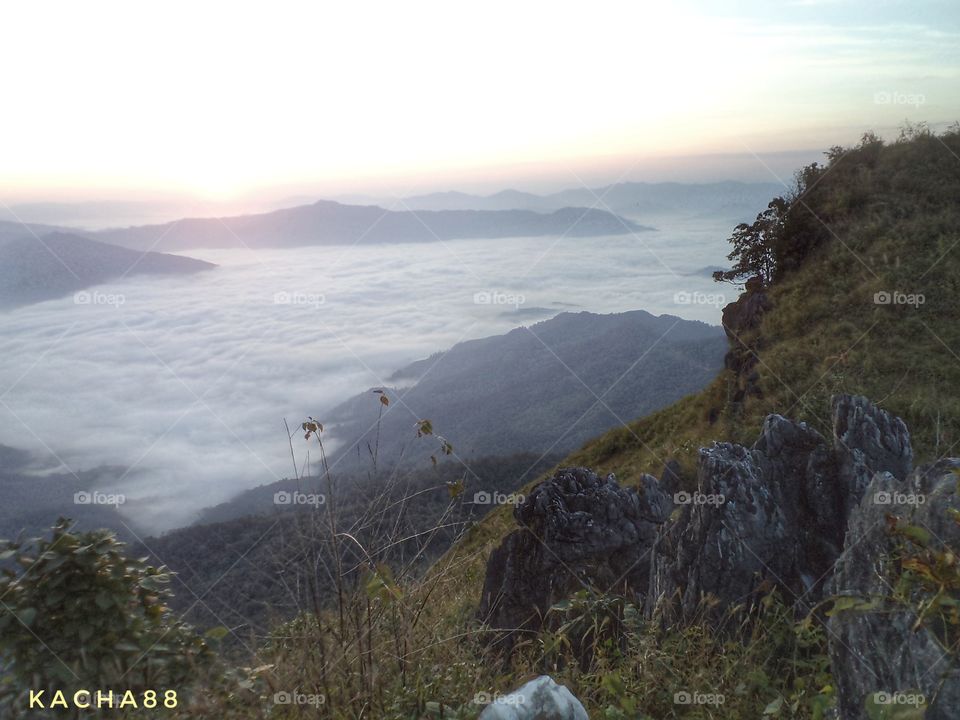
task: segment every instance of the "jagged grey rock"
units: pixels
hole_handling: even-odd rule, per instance
[[[519,525],[490,556],[478,616],[490,627],[505,631],[496,639],[510,647],[519,632],[539,630],[545,614],[552,604],[584,586],[621,591],[645,586],[650,572],[651,551],[660,525],[666,522],[673,507],[671,498],[660,490],[654,477],[645,474],[640,481],[640,491],[620,487],[612,474],[602,478],[586,468],[564,468],[536,487],[524,501],[514,509],[514,517]]]
[[[774,414],[766,418],[759,438],[751,448],[729,443],[717,443],[700,451],[698,478],[699,498],[723,498],[723,502],[694,502],[667,533],[659,552],[647,603],[661,609],[664,622],[693,618],[705,597],[717,598],[716,616],[732,605],[750,602],[760,590],[776,586],[803,611],[810,608],[823,596],[823,588],[842,549],[850,510],[861,499],[865,486],[861,474],[886,471],[905,477],[913,458],[908,433],[902,421],[858,396],[834,397],[834,438],[831,446],[813,427]]]
[[[916,602],[912,607],[889,600],[898,576],[898,539],[888,530],[895,519],[928,533],[933,548],[960,547],[960,529],[950,511],[960,511],[956,471],[960,470],[960,459],[949,459],[915,470],[904,484],[889,472],[876,475],[850,518],[844,553],[838,562],[829,590],[834,594],[878,605],[873,609],[851,608],[836,612],[828,621],[828,637],[832,667],[837,684],[840,710],[844,720],[866,720],[865,702],[871,693],[921,693],[928,703],[925,720],[943,720],[960,717],[960,669],[930,630],[923,626],[916,629]]]
[[[479,716],[479,720],[588,720],[588,716],[582,704],[565,686],[557,684],[551,677],[543,675],[525,684],[512,693],[497,698],[485,708]]]

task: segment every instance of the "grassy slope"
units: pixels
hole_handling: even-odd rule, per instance
[[[951,391],[960,386],[960,312],[955,305],[960,292],[960,134],[951,133],[939,138],[925,135],[881,148],[868,146],[848,152],[832,164],[796,212],[813,212],[823,223],[826,241],[799,269],[770,288],[774,307],[765,317],[759,333],[764,339],[758,369],[762,398],[751,398],[734,413],[727,399],[736,378],[725,370],[708,388],[650,416],[604,434],[567,458],[561,465],[587,465],[598,471],[613,472],[627,485],[645,471],[659,476],[666,459],[679,459],[688,483],[693,481],[697,449],[719,439],[752,443],[766,414],[774,412],[806,421],[824,433],[829,433],[831,394],[842,392],[866,395],[904,419],[911,430],[918,462],[960,452],[960,394]],[[445,600],[452,616],[461,618],[480,596],[486,556],[514,526],[509,507],[491,513],[437,565],[458,567],[458,580]],[[926,302],[918,307],[874,304],[874,293],[885,290],[924,294]],[[711,410],[719,411],[719,420],[709,422]]]

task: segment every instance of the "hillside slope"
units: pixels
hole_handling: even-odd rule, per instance
[[[140,252],[71,234],[58,232],[39,237],[29,235],[12,238],[0,244],[0,310],[64,296],[110,280],[136,274],[177,274],[192,273],[214,268],[213,264],[191,258],[154,252]]]
[[[459,343],[446,352],[411,364],[396,373],[394,379],[401,387],[384,389],[392,401],[378,424],[379,403],[373,402],[369,392],[356,396],[325,415],[331,437],[343,443],[340,454],[356,457],[359,446],[361,463],[368,461],[367,446],[379,446],[380,458],[397,458],[405,448],[407,459],[417,460],[415,448],[410,448],[411,428],[418,419],[426,416],[455,447],[458,458],[496,454],[567,452],[625,419],[650,413],[706,386],[721,366],[726,345],[721,328],[668,315],[656,317],[642,310],[616,314],[562,313],[551,319],[496,336]]]
[[[960,284],[960,135],[955,131],[939,137],[921,131],[887,147],[870,137],[855,149],[831,151],[828,166],[813,171],[798,199],[790,206],[785,244],[801,256],[795,268],[786,267],[769,286],[745,295],[725,312],[724,322],[732,347],[726,368],[707,391],[587,444],[569,460],[616,472],[625,479],[644,471],[657,472],[665,460],[675,456],[689,469],[698,446],[712,440],[746,440],[756,435],[764,416],[772,411],[806,421],[822,433],[829,430],[831,394],[846,393],[874,398],[910,425],[919,462],[945,456],[960,439],[960,399],[948,391],[960,381],[960,311],[955,302]],[[749,319],[749,305],[759,299],[769,308]]]

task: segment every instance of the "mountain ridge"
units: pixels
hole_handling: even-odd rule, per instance
[[[98,231],[89,235],[124,247],[139,248],[156,246],[163,249],[262,247],[292,247],[318,245],[394,243],[401,242],[441,242],[445,240],[556,235],[567,235],[574,238],[604,235],[623,235],[652,229],[617,216],[604,210],[564,207],[546,214],[520,209],[489,211],[480,210],[398,211],[371,205],[350,205],[328,200],[320,200],[310,204],[263,213],[214,218],[187,218],[163,224]]]
[[[95,240],[83,236],[58,231],[39,237],[29,235],[10,238],[0,244],[0,310],[13,308],[66,296],[96,285],[130,275],[157,274],[188,274],[216,268],[212,263],[182,256],[155,252],[140,252]]]

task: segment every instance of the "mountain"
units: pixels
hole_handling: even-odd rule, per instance
[[[214,268],[213,264],[190,258],[153,252],[139,252],[75,235],[57,232],[38,237],[22,234],[22,227],[21,234],[0,243],[0,309],[6,309],[69,295],[85,288],[130,275],[145,274],[179,274],[192,273]]]
[[[462,531],[491,511],[493,505],[474,502],[476,492],[506,497],[532,478],[548,470],[559,456],[539,457],[528,452],[510,456],[475,459],[468,472],[458,462],[424,463],[401,472],[349,475],[336,468],[332,471],[333,497],[324,478],[313,477],[293,478],[252,489],[230,501],[204,511],[200,523],[135,542],[130,553],[149,556],[158,565],[165,565],[176,572],[174,606],[203,628],[226,624],[267,632],[271,622],[287,621],[312,603],[311,591],[317,589],[328,602],[336,589],[324,576],[318,589],[311,574],[316,566],[302,562],[305,554],[317,549],[318,518],[322,527],[325,509],[336,507],[338,525],[365,548],[384,548],[377,554],[397,567],[409,565],[420,575]],[[276,503],[275,494],[307,494],[324,498],[318,506]],[[330,548],[322,548],[316,563],[332,565]],[[458,496],[451,497],[451,483],[464,489]],[[371,523],[371,510],[380,520]],[[350,563],[363,557],[350,554]],[[350,571],[352,581],[360,574]]]
[[[558,208],[546,214],[520,209],[491,211],[479,210],[397,211],[374,206],[346,205],[331,201],[319,201],[311,205],[282,209],[267,213],[209,219],[185,219],[166,224],[107,230],[94,234],[97,238],[126,247],[142,249],[155,246],[165,250],[204,247],[284,247],[412,242],[431,242],[457,239],[560,235],[575,237],[627,234],[649,229],[618,217],[604,210],[569,207]]]
[[[331,410],[324,419],[331,439],[340,445],[333,461],[366,463],[373,447],[383,463],[399,457],[416,458],[438,452],[436,442],[413,439],[416,420],[429,418],[435,431],[452,443],[458,457],[525,452],[546,453],[572,450],[588,439],[628,419],[652,412],[708,385],[721,366],[726,343],[721,328],[670,316],[654,316],[642,310],[616,314],[562,313],[551,319],[501,335],[457,344],[448,351],[414,363],[398,371],[392,378],[400,387],[382,388],[390,403],[377,423],[381,405],[376,394],[362,393]]]
[[[735,181],[724,181],[711,183],[688,183],[666,182],[659,183],[627,182],[594,188],[573,188],[550,194],[540,195],[513,190],[506,190],[486,196],[455,192],[434,193],[406,198],[403,204],[413,210],[501,210],[514,208],[546,212],[569,206],[598,208],[633,218],[654,217],[668,215],[683,215],[740,221],[755,214],[758,207],[763,207],[770,197],[782,191],[782,186],[774,183],[747,183]]]
[[[20,449],[0,445],[0,497],[4,498],[0,506],[0,538],[14,538],[22,533],[28,536],[42,534],[52,526],[57,517],[64,516],[75,520],[79,529],[110,528],[125,540],[135,537],[126,526],[137,527],[129,520],[118,514],[118,503],[110,504],[98,501],[120,500],[119,496],[97,491],[98,487],[108,486],[123,474],[123,468],[101,467],[75,473],[63,472],[40,463],[32,454]]]

